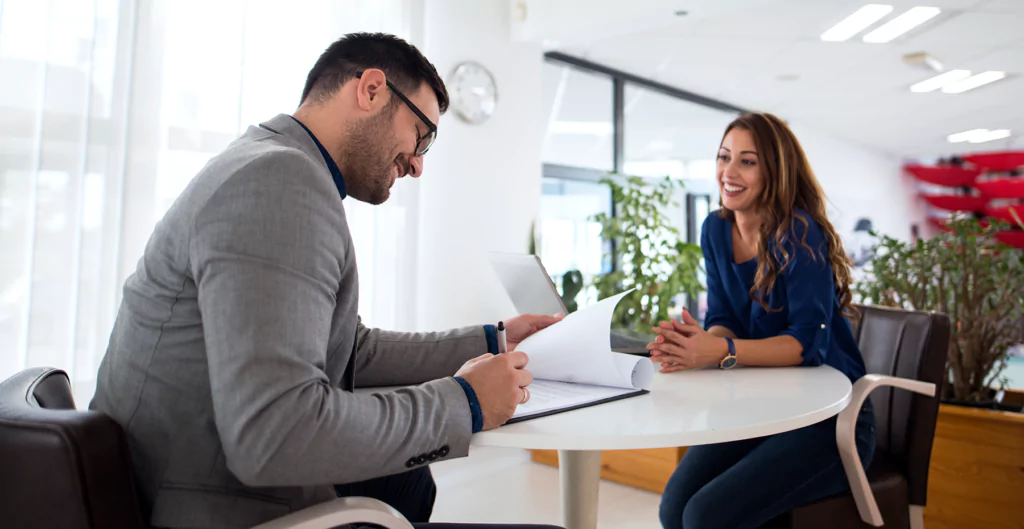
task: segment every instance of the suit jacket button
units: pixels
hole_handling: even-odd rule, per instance
[[[429,461],[434,461],[439,457],[439,453],[438,451],[434,451],[430,453],[427,455]]]
[[[426,455],[421,455],[416,458],[415,463],[421,465],[427,462],[428,459]]]
[[[410,458],[406,463],[406,467],[409,468],[413,468],[417,463],[416,458]]]
[[[446,457],[450,452],[450,448],[446,445],[442,446],[438,452],[439,457]]]

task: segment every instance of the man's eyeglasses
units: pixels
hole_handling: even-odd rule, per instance
[[[437,135],[437,126],[408,98],[387,79],[386,84],[391,91],[409,107],[411,111],[419,117],[428,128],[428,132],[423,136],[419,136],[418,130],[415,156],[422,156],[426,154],[436,139]],[[356,78],[361,78],[363,72],[361,71],[356,74]]]

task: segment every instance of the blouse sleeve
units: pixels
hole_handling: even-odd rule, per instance
[[[802,345],[803,366],[817,366],[823,363],[829,347],[835,287],[833,271],[827,256],[827,244],[821,229],[813,219],[805,217],[808,222],[806,229],[800,220],[794,220],[793,237],[785,243],[790,255],[790,261],[780,274],[785,290],[788,303],[788,327],[779,335],[791,335]],[[806,231],[806,243],[810,250],[800,242]]]
[[[708,304],[708,308],[704,324],[706,330],[716,326],[721,326],[729,330],[737,337],[742,337],[740,322],[732,310],[728,295],[719,266],[719,261],[723,256],[716,255],[716,247],[712,242],[712,236],[719,234],[713,233],[713,220],[710,215],[704,222],[701,235],[701,248],[705,260]],[[720,243],[717,248],[724,247]]]

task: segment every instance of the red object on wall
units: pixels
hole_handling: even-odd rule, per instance
[[[937,208],[949,211],[981,211],[988,204],[988,199],[983,197],[969,196],[943,195],[921,195],[928,203]]]
[[[995,235],[996,239],[1006,245],[1018,248],[1024,248],[1024,231],[1016,230],[1000,232]]]
[[[1024,177],[1017,177],[1013,178],[1004,178],[982,182],[978,182],[974,185],[985,197],[990,199],[1001,198],[1024,198]]]
[[[985,214],[993,218],[1016,224],[1015,220],[1009,211],[1013,209],[1017,216],[1024,222],[1024,204],[1019,205],[1000,207],[989,207],[985,209]]]
[[[981,173],[981,169],[947,166],[936,166],[908,165],[903,168],[917,179],[924,182],[936,185],[950,187],[972,186],[975,180]]]
[[[983,169],[994,172],[1006,172],[1024,166],[1024,151],[1005,151],[1001,152],[996,152],[966,155],[962,157],[963,160]]]

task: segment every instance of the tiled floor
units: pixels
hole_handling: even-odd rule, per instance
[[[431,521],[439,522],[517,523],[561,523],[558,470],[532,462],[524,449],[473,448],[469,457],[433,465],[432,469],[438,488],[438,495]],[[658,529],[657,513],[659,495],[603,481],[600,488],[598,529]]]

